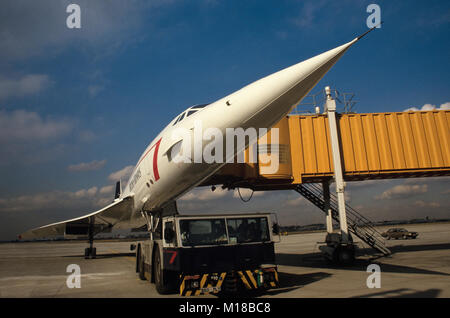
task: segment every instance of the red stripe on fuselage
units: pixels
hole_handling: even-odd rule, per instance
[[[159,177],[159,172],[157,166],[157,156],[159,149],[160,144],[162,137],[155,145],[155,150],[153,158],[153,169],[155,180],[155,182],[159,180],[160,176]]]
[[[149,148],[147,152],[141,158],[136,166],[136,168],[139,167],[140,164],[150,151],[154,148],[155,148],[153,159],[153,169],[155,180],[155,182],[159,180],[160,177],[157,165],[157,157],[161,140],[163,139],[161,137],[153,146]]]

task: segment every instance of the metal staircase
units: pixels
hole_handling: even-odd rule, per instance
[[[375,228],[373,223],[355,210],[346,203],[346,210],[348,226],[349,231],[373,248],[386,255],[390,255],[391,251],[385,246],[384,240],[380,233]],[[301,184],[297,186],[295,190],[319,208],[326,213],[323,192],[320,186],[311,183],[309,184]],[[339,223],[338,204],[337,198],[334,194],[330,193],[330,208],[332,212],[332,218]]]

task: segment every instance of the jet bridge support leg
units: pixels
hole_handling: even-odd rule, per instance
[[[355,246],[348,231],[346,212],[345,195],[345,182],[344,182],[339,140],[339,132],[337,128],[336,113],[336,103],[331,94],[330,87],[325,87],[326,97],[327,95],[326,106],[326,110],[329,124],[334,168],[334,176],[336,184],[336,189],[338,201],[338,208],[340,229],[340,233],[333,233],[331,221],[332,217],[331,212],[329,208],[330,204],[329,183],[323,184],[325,208],[328,212],[327,217],[327,227],[326,246],[321,246],[320,248],[327,258],[334,262],[342,264],[349,264],[353,263],[355,256]]]
[[[89,218],[88,237],[88,241],[89,245],[90,246],[85,249],[85,259],[95,259],[96,257],[96,249],[93,244],[94,242],[94,234],[95,236],[94,229],[94,225],[95,217],[93,216]]]
[[[326,225],[327,233],[329,234],[333,233],[332,217],[332,213],[330,201],[330,192],[329,181],[327,180],[322,183],[323,192],[324,200],[324,211],[326,211]]]

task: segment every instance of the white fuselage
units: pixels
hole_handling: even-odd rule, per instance
[[[225,137],[226,128],[241,128],[246,129],[250,127],[269,129],[289,113],[292,108],[300,102],[351,45],[357,40],[355,40],[261,79],[223,98],[216,101],[188,116],[186,110],[182,120],[176,121],[180,116],[173,120],[150,144],[140,158],[122,195],[127,196],[134,193],[134,212],[132,218],[139,216],[141,210],[154,210],[162,207],[168,202],[176,199],[212,175],[226,163],[177,163],[171,160],[167,152],[173,145],[179,141],[172,138],[173,130],[180,127],[190,129],[194,128],[194,121],[200,120],[204,131],[209,128],[220,129]],[[202,148],[211,141],[204,140]],[[236,149],[237,152],[245,149]]]

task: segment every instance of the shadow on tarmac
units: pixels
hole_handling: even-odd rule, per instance
[[[264,292],[264,295],[276,295],[288,292],[305,286],[321,280],[333,275],[328,273],[323,272],[319,272],[304,274],[295,274],[280,272],[278,273],[279,279],[279,288],[272,290],[270,289]]]
[[[324,257],[321,252],[302,254],[285,254],[281,253],[276,255],[277,264],[280,265],[290,266],[307,267],[322,269],[330,269],[353,270],[366,271],[368,264],[379,264],[383,272],[399,273],[422,274],[450,276],[450,274],[442,272],[427,270],[409,266],[389,264],[377,262],[378,259],[391,258],[392,256],[385,257],[376,253],[373,249],[367,248],[359,249],[357,255],[369,256],[365,259],[357,258],[353,264],[349,266],[340,266],[329,263]],[[443,250],[450,249],[450,244],[432,244],[428,245],[410,245],[406,246],[400,245],[389,247],[392,251],[392,255],[403,252],[424,251]]]
[[[392,252],[391,256],[397,253],[410,252],[422,251],[445,250],[450,250],[450,243],[440,243],[438,244],[430,244],[424,245],[426,244],[418,245],[399,245],[387,246],[390,250]],[[373,249],[368,247],[363,247],[365,248],[358,248],[359,254],[375,255],[376,253]]]
[[[406,289],[402,288],[403,289],[398,289],[382,292],[363,295],[355,297],[354,298],[380,297],[397,298],[434,298],[438,297],[441,292],[441,289],[431,289],[420,291],[410,289]]]
[[[131,253],[114,253],[98,254],[96,255],[96,259],[116,258],[119,257],[135,257],[135,253],[133,252],[129,252]],[[67,256],[63,256],[63,257],[70,258],[84,258],[84,255],[71,255]]]
[[[272,296],[289,292],[321,280],[328,277],[333,275],[328,273],[323,272],[319,272],[304,274],[295,274],[280,272],[278,272],[279,282],[279,287],[275,289],[271,289],[265,290],[266,289],[256,290],[240,290],[238,293],[238,297],[251,297],[268,296]],[[220,294],[216,297],[223,298],[236,297],[236,294],[231,295],[224,294]]]
[[[423,251],[442,250],[446,250],[444,249],[450,250],[450,243],[442,243],[440,244],[419,245],[397,245],[389,247],[388,247],[394,255],[396,253],[407,252]]]

